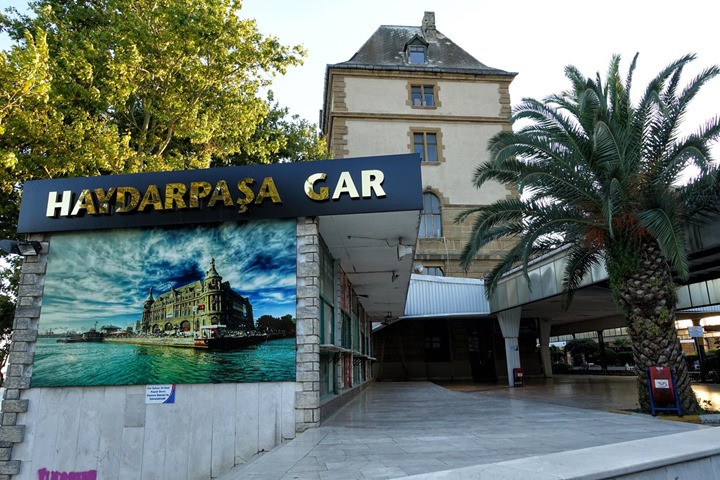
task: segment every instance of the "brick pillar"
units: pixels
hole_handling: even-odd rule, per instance
[[[11,475],[20,474],[20,461],[12,460],[12,445],[24,441],[25,425],[21,424],[23,414],[28,411],[28,400],[21,400],[22,392],[30,387],[30,383],[41,307],[41,302],[47,263],[47,254],[49,246],[49,236],[47,240],[43,235],[33,235],[28,239],[41,241],[42,249],[39,255],[25,257],[22,265],[16,309],[6,377],[4,383],[5,391],[2,403],[2,416],[0,420],[0,480],[9,480]]]
[[[320,266],[318,221],[316,217],[298,218],[297,227],[297,298],[296,327],[297,331],[296,378],[296,397],[295,401],[296,421],[296,431],[301,432],[309,428],[318,427],[320,423],[320,296]]]

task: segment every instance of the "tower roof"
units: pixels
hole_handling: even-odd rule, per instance
[[[509,76],[515,76],[515,73],[489,67],[476,59],[435,28],[434,12],[426,12],[421,26],[401,26],[381,25],[350,60],[333,65],[329,65],[328,68],[364,68],[378,70],[393,70],[437,72],[450,72]],[[421,64],[409,62],[406,52],[407,45],[419,40],[427,45],[426,61]]]
[[[205,279],[207,280],[211,278],[217,277],[221,277],[218,273],[215,268],[215,262],[214,258],[211,258],[210,266],[207,272],[206,273]]]

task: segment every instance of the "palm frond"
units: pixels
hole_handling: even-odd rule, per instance
[[[562,286],[563,288],[563,301],[562,305],[563,309],[567,309],[571,303],[573,296],[575,290],[580,287],[593,265],[599,264],[602,258],[602,252],[596,249],[583,244],[574,244],[566,255],[566,262],[564,270]]]
[[[713,163],[710,145],[720,139],[720,118],[713,118],[692,134],[684,136],[680,129],[689,104],[707,82],[720,74],[720,68],[713,66],[705,69],[683,85],[684,68],[696,58],[691,53],[673,61],[654,76],[644,89],[638,102],[633,102],[632,85],[638,58],[636,53],[625,75],[621,71],[621,57],[614,55],[604,76],[584,77],[576,67],[569,66],[564,70],[570,88],[539,100],[526,98],[513,108],[511,120],[514,131],[503,131],[492,137],[488,146],[491,159],[475,168],[473,182],[478,189],[490,180],[514,185],[523,197],[514,201],[505,200],[461,213],[456,219],[457,223],[473,219],[472,234],[461,255],[461,262],[467,269],[481,248],[501,238],[512,238],[514,243],[488,277],[489,292],[493,290],[502,275],[519,266],[526,272],[528,263],[537,256],[561,245],[570,245],[564,280],[569,300],[591,265],[605,256],[609,262],[617,244],[624,253],[648,243],[658,243],[670,267],[682,276],[688,275],[685,226],[705,215],[720,214],[720,183],[717,163]],[[688,165],[696,167],[699,175],[686,185],[679,185],[677,180]]]

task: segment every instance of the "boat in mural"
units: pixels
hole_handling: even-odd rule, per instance
[[[191,336],[187,336],[183,333],[166,335],[136,335],[124,332],[106,336],[103,340],[108,343],[122,343],[153,346],[164,346],[201,349],[230,350],[248,347],[260,344],[274,337],[264,333],[254,332],[227,332],[224,325],[209,325],[200,327],[200,331]]]
[[[97,331],[97,321],[94,327],[87,331],[79,334],[70,334],[65,337],[61,338],[56,341],[59,343],[69,343],[92,342],[102,342],[105,336],[102,332]]]

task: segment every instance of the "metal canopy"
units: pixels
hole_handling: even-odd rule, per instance
[[[340,262],[341,267],[348,277],[366,312],[375,319],[390,317],[396,318],[402,316],[409,286],[413,260],[413,256],[410,252],[399,259],[398,246],[408,246],[414,249],[417,238],[420,218],[419,210],[410,211],[326,216],[319,217],[319,231],[332,256]]]

